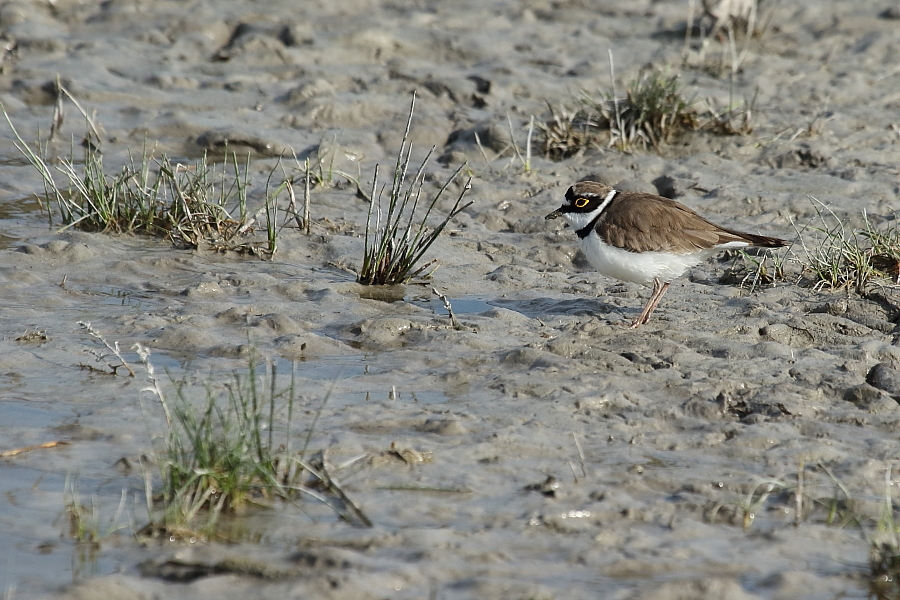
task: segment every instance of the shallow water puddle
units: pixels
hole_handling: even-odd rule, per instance
[[[74,414],[72,410],[65,408],[61,408],[56,404],[28,401],[2,400],[0,404],[0,410],[3,416],[0,432],[27,429],[44,430],[49,426],[62,422],[65,418],[70,417]],[[10,438],[4,435],[4,439]]]
[[[277,372],[286,377],[293,371],[296,377],[322,382],[321,387],[321,395],[327,393],[331,383],[344,382],[352,383],[351,380],[364,380],[365,376],[389,374],[398,366],[388,355],[363,354],[355,356],[324,356],[304,361],[293,362],[285,359],[278,359],[276,364]],[[441,390],[424,389],[412,390],[395,386],[385,389],[385,385],[373,385],[369,391],[355,391],[343,389],[329,397],[328,406],[345,406],[372,401],[392,401],[408,403],[434,404],[448,401],[449,397]]]
[[[481,297],[477,296],[473,297],[448,298],[453,311],[455,315],[468,314],[477,314],[494,308],[493,301],[488,301]],[[408,302],[417,306],[430,309],[440,316],[447,316],[448,312],[442,300],[436,297],[416,297],[404,299]]]
[[[305,360],[293,361],[282,358],[277,359],[276,365],[278,373],[287,374],[293,372],[297,375],[305,378],[317,380],[332,381],[351,378],[366,373],[370,367],[367,355],[348,356],[342,355],[326,355]]]
[[[18,243],[27,238],[33,230],[34,224],[33,216],[42,212],[41,203],[34,197],[28,197],[0,203],[0,249],[7,249],[15,247]],[[23,232],[23,228],[28,230]]]
[[[6,202],[0,202],[0,220],[11,219],[15,219],[37,214],[42,212],[41,204],[36,197],[26,197]]]
[[[105,550],[101,552],[91,543],[76,543],[68,534],[71,526],[65,508],[67,497],[67,475],[6,461],[0,464],[0,522],[0,555],[3,559],[0,569],[0,589],[9,597],[19,597],[9,592],[16,590],[24,596],[37,589],[46,589],[50,586],[67,584],[92,575],[112,573],[134,560],[130,552],[112,551],[117,544],[107,535],[117,525],[110,522],[116,511],[115,504],[91,494],[102,482],[97,479],[78,479],[74,486],[78,504],[96,508],[99,531],[104,540]],[[124,513],[120,518],[119,526],[128,526],[128,517]]]
[[[12,590],[25,592],[51,584],[66,584],[88,575],[114,572],[117,562],[110,558],[101,556],[86,545],[76,545],[66,533],[68,526],[65,510],[66,494],[66,475],[46,466],[56,457],[45,454],[68,451],[66,447],[25,449],[52,441],[54,436],[46,431],[74,417],[74,412],[69,407],[43,402],[21,401],[2,401],[0,407],[3,417],[0,427],[0,439],[4,440],[0,452],[23,451],[0,459],[0,543],[0,556],[4,557],[0,569],[0,587],[6,595]],[[77,487],[93,492],[99,481],[85,481]],[[81,501],[91,503],[89,491]]]
[[[91,297],[95,304],[108,305],[128,306],[138,308],[144,307],[146,302],[152,302],[155,307],[160,301],[158,294],[145,293],[127,289],[108,287],[97,287],[81,286],[75,285],[67,281],[65,284],[66,289]]]

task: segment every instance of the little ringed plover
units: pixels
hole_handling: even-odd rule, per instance
[[[680,203],[654,194],[635,192],[621,192],[598,182],[582,181],[568,188],[563,206],[544,217],[552,220],[562,215],[575,230],[581,248],[591,265],[602,274],[619,280],[653,286],[653,291],[640,316],[631,323],[631,329],[646,324],[674,278],[681,276],[686,270],[722,250],[751,247],[778,248],[788,244],[782,239],[735,231],[714,224]]]

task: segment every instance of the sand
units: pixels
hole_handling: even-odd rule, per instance
[[[429,282],[390,291],[391,303],[353,281],[361,260],[367,204],[343,178],[312,190],[312,234],[284,228],[274,260],[174,248],[165,241],[57,229],[34,200],[42,185],[3,129],[1,169],[0,451],[58,439],[69,444],[0,459],[0,588],[18,598],[463,598],[800,598],[867,597],[868,545],[898,451],[900,368],[897,291],[886,286],[867,296],[798,286],[795,279],[753,289],[719,280],[732,262],[713,259],[675,281],[649,325],[630,331],[649,290],[594,274],[578,252],[574,232],[544,218],[574,181],[591,176],[623,189],[668,190],[680,201],[723,226],[793,239],[824,204],[853,227],[865,212],[875,225],[896,225],[900,155],[900,29],[890,2],[807,1],[775,4],[765,35],[749,43],[734,75],[727,40],[692,41],[683,67],[688,2],[266,2],[112,0],[101,4],[59,0],[51,4],[13,1],[0,7],[4,45],[0,98],[24,138],[46,137],[55,101],[50,83],[58,76],[100,126],[105,160],[119,166],[147,140],[162,154],[189,160],[227,148],[253,153],[251,198],[260,201],[267,176],[281,154],[288,169],[309,157],[370,182],[374,166],[394,163],[412,90],[419,94],[411,133],[417,158],[436,145],[425,190],[434,191],[464,159],[473,178],[468,207],[429,252],[440,265]],[[153,456],[150,434],[159,416],[133,344],[149,346],[156,370],[221,387],[255,349],[285,377],[294,369],[299,391],[298,441],[333,385],[310,442],[335,466],[359,458],[340,481],[375,526],[354,528],[316,501],[256,511],[236,521],[231,543],[137,542],[128,535],[146,522],[139,462]],[[535,154],[530,173],[509,152],[509,120],[521,148],[529,120],[580,91],[609,90],[608,50],[612,50],[619,89],[649,63],[679,73],[687,97],[719,107],[757,97],[750,136],[698,134],[654,152],[595,149],[556,163]],[[67,476],[84,503],[95,502],[105,529],[124,492],[123,528],[92,551],[72,542],[64,514]],[[89,322],[135,366],[136,378],[92,372],[99,345],[77,322]],[[65,156],[86,130],[79,111],[67,103],[65,123],[51,150]],[[462,326],[454,329],[432,287],[449,297]],[[836,524],[825,522],[830,499],[840,502]],[[802,247],[794,245],[788,264],[795,276]],[[802,472],[805,497],[799,511],[794,492]],[[865,529],[843,519],[859,514]]]

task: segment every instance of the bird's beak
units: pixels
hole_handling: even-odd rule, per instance
[[[563,214],[562,212],[562,208],[561,208],[554,211],[547,215],[546,215],[545,219],[548,220],[555,219]]]

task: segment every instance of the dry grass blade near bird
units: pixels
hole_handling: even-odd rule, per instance
[[[546,219],[564,218],[574,229],[580,241],[580,246],[590,264],[602,274],[622,281],[651,285],[653,290],[639,317],[632,321],[630,328],[636,328],[647,323],[673,280],[690,268],[722,250],[751,247],[774,248],[786,246],[788,242],[782,239],[735,231],[714,224],[680,203],[654,194],[634,192],[621,192],[601,183],[584,180],[568,188],[563,205],[547,215]]]

